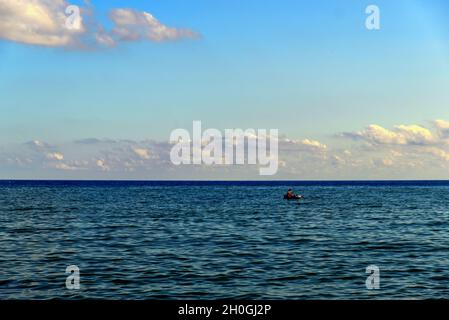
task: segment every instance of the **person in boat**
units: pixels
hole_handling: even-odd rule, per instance
[[[288,189],[287,194],[284,195],[284,199],[301,199],[304,198],[300,195],[294,194],[292,189]]]

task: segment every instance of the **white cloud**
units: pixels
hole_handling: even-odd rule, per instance
[[[334,165],[341,165],[346,164],[346,162],[341,156],[337,155],[333,155],[331,158],[331,163]]]
[[[129,41],[148,40],[157,42],[171,40],[176,40],[186,38],[194,39],[199,37],[198,34],[188,29],[181,29],[169,27],[163,24],[151,14],[147,12],[139,12],[132,9],[113,9],[110,13],[109,17],[115,25],[112,31],[113,35],[117,36],[119,40]]]
[[[316,156],[321,156],[319,157],[325,156],[327,149],[327,145],[317,140],[309,139],[295,140],[284,137],[279,140],[279,148],[280,152],[293,153],[304,155],[305,154],[311,155],[312,154]]]
[[[98,167],[105,171],[109,171],[110,169],[111,168],[107,165],[106,164],[105,160],[101,159],[97,159],[95,163],[97,167]]]
[[[358,132],[346,132],[340,135],[342,136],[351,138],[365,140],[372,143],[381,144],[403,144],[406,142],[398,134],[392,131],[386,129],[380,126],[375,124],[370,124],[364,131]]]
[[[310,147],[315,148],[322,150],[327,149],[327,146],[316,140],[305,139],[300,142],[302,145]]]
[[[79,169],[78,167],[67,165],[69,164],[63,163],[58,163],[53,166],[57,169],[67,171],[74,171]]]
[[[116,45],[116,41],[114,39],[111,35],[104,31],[102,27],[100,27],[98,31],[94,33],[94,42],[100,46],[101,47],[112,47]]]
[[[434,147],[432,147],[428,149],[429,152],[435,156],[445,161],[448,161],[449,163],[449,152],[446,151],[442,149]]]
[[[438,131],[439,136],[442,138],[449,138],[449,122],[444,120],[438,119],[440,120],[436,120],[433,122]]]
[[[434,121],[435,126],[439,129],[445,130],[449,130],[449,122],[444,120],[439,119]]]
[[[399,125],[395,127],[397,128],[398,134],[404,138],[407,144],[431,144],[435,142],[436,138],[430,130],[421,126],[415,125]]]
[[[64,159],[64,155],[62,153],[56,152],[52,152],[54,153],[49,153],[47,154],[47,158],[53,160],[62,161]]]
[[[27,142],[24,144],[35,150],[48,150],[53,148],[54,147],[45,142],[38,140],[34,140]]]
[[[150,159],[150,154],[149,150],[142,148],[134,148],[133,150],[135,154],[139,156],[140,158],[145,159]]]
[[[389,130],[377,125],[373,125],[360,132],[345,137],[357,138],[356,142],[344,140],[335,145],[327,144],[312,138],[298,139],[279,138],[279,172],[274,178],[283,179],[302,179],[395,178],[449,178],[449,146],[445,144],[445,140],[429,129],[419,126],[398,125]],[[57,145],[51,145],[40,140],[34,140],[27,143],[14,146],[5,146],[0,148],[0,168],[12,168],[29,172],[40,172],[46,169],[49,175],[56,169],[63,171],[72,171],[70,177],[106,179],[110,178],[187,179],[225,179],[229,178],[250,179],[258,177],[258,171],[251,166],[174,166],[170,160],[170,152],[172,145],[167,142],[102,139],[91,138]],[[427,173],[434,174],[428,177]]]
[[[67,16],[65,14],[65,10],[69,4],[63,0],[0,0],[0,38],[16,42],[33,45],[37,45],[57,47],[68,47],[74,45],[78,34],[86,32],[81,20],[79,29],[70,29],[66,27]]]
[[[437,139],[429,129],[416,125],[396,125],[392,131],[376,124],[371,124],[364,131],[353,133],[343,133],[342,137],[349,137],[357,139],[361,139],[374,144],[397,145],[422,145],[435,143]]]
[[[145,40],[157,42],[182,39],[195,39],[200,37],[193,30],[170,27],[162,23],[151,14],[147,12],[141,12],[131,9],[111,9],[109,17],[113,25],[112,31],[107,31],[103,25],[94,21],[86,23],[85,21],[94,10],[79,8],[79,13],[72,11],[65,11],[72,5],[64,0],[0,0],[0,39],[31,45],[36,45],[52,47],[61,47],[73,49],[91,49],[112,47],[122,41],[132,41]],[[72,25],[77,28],[68,27]]]

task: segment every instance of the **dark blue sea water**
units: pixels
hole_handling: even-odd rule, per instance
[[[0,299],[100,298],[105,299],[205,299],[228,298],[269,299],[410,299],[449,298],[449,182],[271,182],[92,182],[0,181]],[[70,264],[80,267],[80,290],[68,290],[65,285],[66,277],[65,270]],[[380,267],[380,290],[368,290],[365,285],[366,269],[370,264]],[[306,197],[301,201],[286,201],[281,198],[289,186]]]

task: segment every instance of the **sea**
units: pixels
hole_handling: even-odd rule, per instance
[[[0,299],[136,299],[140,300],[163,299],[336,299],[449,299],[449,181],[439,181],[215,181],[16,181],[2,180],[0,184]],[[289,187],[305,197],[301,200],[284,200],[283,196]]]

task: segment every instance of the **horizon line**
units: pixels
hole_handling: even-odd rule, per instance
[[[149,179],[145,180],[133,179],[4,179],[0,178],[0,182],[11,181],[24,181],[61,182],[449,182],[449,179],[305,179],[299,180],[295,179],[291,180],[287,179],[271,180],[240,180],[236,179],[222,180],[193,179],[155,179],[151,180]]]

